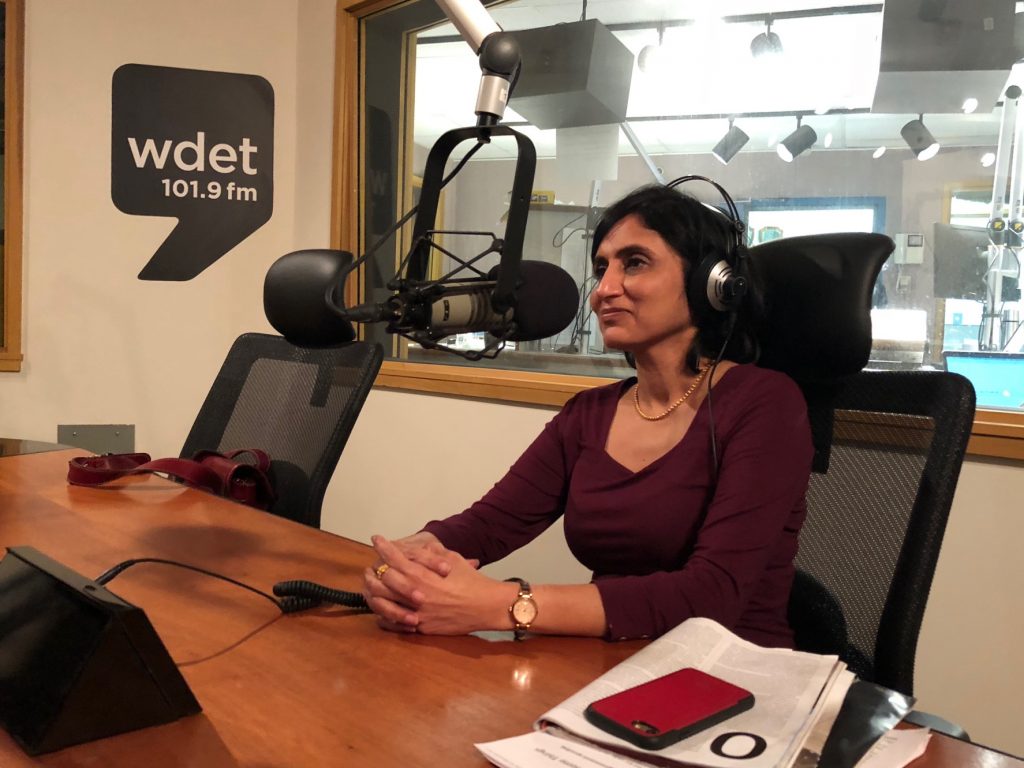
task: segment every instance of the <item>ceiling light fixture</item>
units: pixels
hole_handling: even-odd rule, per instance
[[[872,158],[877,159],[881,158],[885,153],[887,149],[885,145],[882,145],[876,148],[872,154]]]
[[[646,74],[651,73],[661,68],[665,53],[663,46],[663,42],[665,27],[659,24],[658,29],[658,40],[657,44],[649,44],[643,47],[637,57],[637,65],[640,71]]]
[[[734,125],[734,119],[730,117],[728,121],[729,127],[726,133],[719,141],[712,150],[713,156],[723,164],[728,164],[730,161],[749,140],[749,136],[741,129]]]
[[[793,161],[793,159],[811,147],[817,140],[817,134],[810,125],[801,125],[801,116],[797,116],[797,128],[777,145],[777,153],[781,159],[788,163]]]
[[[983,154],[980,160],[982,166],[986,168],[990,167],[994,164],[996,159],[996,155],[991,152]]]
[[[924,161],[934,157],[938,152],[941,146],[923,122],[923,114],[916,119],[908,122],[901,128],[901,134],[908,146],[912,150],[919,161]]]
[[[780,39],[778,35],[771,31],[772,21],[771,15],[766,20],[766,30],[753,38],[750,45],[751,54],[755,59],[767,56],[780,56],[783,52],[783,47]]]
[[[832,132],[827,132],[823,140],[823,146],[826,148],[830,148],[833,142],[833,136]]]
[[[963,102],[962,109],[965,114],[970,114],[974,112],[977,108],[979,104],[978,98],[970,97]]]

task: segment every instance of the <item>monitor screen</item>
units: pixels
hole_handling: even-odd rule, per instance
[[[977,407],[1024,408],[1024,354],[1015,353],[955,351],[944,351],[946,370],[960,374],[969,379],[976,390]]]
[[[985,296],[985,275],[987,270],[989,237],[986,229],[935,223],[934,228],[933,248],[934,258],[934,297],[939,298],[971,299],[983,300]]]

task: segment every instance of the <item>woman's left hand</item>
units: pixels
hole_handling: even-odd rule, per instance
[[[388,629],[420,632],[426,634],[457,635],[479,630],[504,628],[508,622],[507,609],[518,593],[515,585],[491,579],[477,571],[473,564],[452,551],[445,554],[451,569],[443,576],[410,558],[394,543],[381,536],[374,536],[371,541],[379,557],[389,567],[376,570],[367,569],[364,581],[368,605],[380,617],[382,626]]]

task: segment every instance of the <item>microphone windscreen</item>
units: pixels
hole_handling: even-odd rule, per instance
[[[314,347],[330,346],[355,340],[356,334],[351,323],[329,310],[326,297],[329,286],[336,305],[343,306],[344,279],[353,261],[352,253],[331,249],[309,249],[292,252],[281,257],[268,270],[264,283],[264,312],[270,324],[290,342],[299,346]]]
[[[572,276],[559,266],[545,261],[523,260],[519,266],[519,278],[515,294],[515,308],[513,316],[517,327],[516,333],[508,337],[512,341],[533,341],[557,335],[573,321],[578,310],[580,297],[579,290]],[[490,270],[488,277],[495,280],[501,266],[497,266]]]

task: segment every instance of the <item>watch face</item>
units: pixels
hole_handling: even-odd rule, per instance
[[[533,600],[521,597],[512,605],[512,618],[519,624],[524,625],[528,625],[532,623],[536,617],[537,613],[537,607]]]

